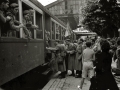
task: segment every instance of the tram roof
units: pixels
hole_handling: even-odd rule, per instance
[[[49,15],[54,19],[64,26],[65,27],[67,26],[59,19],[55,16],[50,13],[50,11],[45,8],[41,3],[36,0],[29,0],[39,8],[41,9]]]

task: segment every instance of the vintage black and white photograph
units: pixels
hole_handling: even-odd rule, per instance
[[[0,0],[0,54],[0,90],[120,90],[120,0]]]

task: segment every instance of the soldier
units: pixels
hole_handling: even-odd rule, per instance
[[[0,0],[0,25],[2,36],[6,36],[7,34],[5,29],[3,28],[6,26],[4,26],[6,22],[10,20],[11,18],[8,16],[6,16],[6,12],[9,7],[9,0]]]
[[[24,10],[23,15],[23,24],[28,28],[24,28],[25,33],[29,36],[27,37],[32,37],[32,35],[31,30],[38,29],[38,26],[37,25],[33,25],[32,22],[32,15],[33,17],[32,13],[33,15],[33,10],[29,9],[31,10]]]
[[[76,76],[75,75],[76,78],[81,77],[82,71],[82,53],[83,49],[82,45],[83,43],[83,39],[78,39],[78,43],[77,47],[76,52],[75,64]]]
[[[56,49],[56,58],[58,66],[58,70],[61,71],[60,78],[65,78],[65,70],[66,72],[65,63],[65,46],[59,43],[61,41],[57,40],[55,41]]]
[[[29,19],[29,11],[28,10],[24,10],[23,15],[23,23],[25,27],[26,25],[26,28],[23,29],[28,38],[31,38],[32,36],[32,35],[29,29],[27,29],[27,23],[28,25]]]
[[[66,51],[68,55],[68,70],[71,70],[72,72],[72,74],[70,75],[74,76],[74,70],[75,58],[75,54],[76,48],[74,44],[70,42],[70,39],[66,39],[66,43],[68,46]]]
[[[19,31],[19,29],[25,27],[25,26],[18,21],[16,19],[16,15],[18,12],[18,4],[14,3],[13,3],[11,4],[10,5],[10,9],[8,13],[7,11],[7,15],[12,18],[11,19],[6,25],[7,25],[6,30],[9,32],[7,33],[9,37],[11,33],[14,34],[14,31]]]

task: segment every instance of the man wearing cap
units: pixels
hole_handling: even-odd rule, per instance
[[[2,35],[2,36],[6,36],[7,34],[6,35],[6,30],[3,28],[5,27],[4,24],[11,19],[9,16],[6,16],[6,12],[9,7],[9,0],[0,0],[0,27]]]
[[[16,15],[18,12],[18,4],[14,3],[12,3],[11,5],[10,3],[10,8],[8,9],[10,9],[8,13],[7,11],[7,15],[11,17],[11,19],[9,23],[7,23],[8,27],[6,27],[6,28],[8,32],[8,37],[10,33],[11,35],[11,33],[14,34],[14,31],[19,31],[19,29],[24,27],[24,25],[20,23],[20,22],[16,20]]]
[[[70,42],[70,39],[66,39],[66,43],[68,46],[66,50],[66,51],[68,55],[68,70],[71,70],[72,72],[72,76],[74,76],[74,68],[75,60],[75,56],[76,48],[74,44]]]
[[[56,58],[58,66],[58,70],[61,71],[60,78],[65,78],[65,73],[66,69],[65,64],[65,46],[59,43],[61,41],[57,40],[55,41],[56,49]]]
[[[31,38],[32,37],[32,33],[30,31],[27,27],[27,25],[29,21],[29,10],[24,10],[23,15],[23,23],[25,27],[23,29],[28,38]],[[31,24],[29,24],[29,27],[31,27]]]
[[[23,15],[23,23],[27,28],[28,30],[25,31],[29,32],[30,37],[32,37],[32,34],[30,30],[37,29],[38,29],[38,26],[32,24],[32,15],[31,15],[33,12],[33,10],[29,9],[31,10],[24,10]]]

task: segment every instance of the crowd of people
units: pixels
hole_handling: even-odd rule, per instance
[[[80,37],[77,41],[71,42],[71,40],[70,39],[66,39],[62,45],[59,40],[56,40],[55,43],[55,54],[58,67],[58,71],[61,71],[60,75],[60,78],[65,78],[66,74],[70,74],[68,75],[73,76],[76,78],[82,78],[81,81],[80,85],[78,87],[79,90],[82,90],[82,88],[85,78],[89,77],[89,79],[91,83],[90,88],[89,90],[119,90],[113,75],[112,72],[111,67],[112,61],[116,62],[118,70],[119,68],[120,70],[120,60],[120,38],[102,38],[98,37],[97,39],[88,38],[85,40],[84,40],[81,38]],[[70,73],[71,71],[71,75]]]

